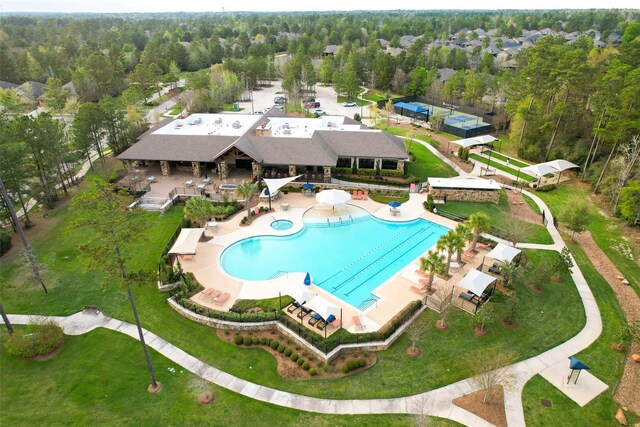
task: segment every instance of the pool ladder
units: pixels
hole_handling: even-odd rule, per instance
[[[277,225],[278,225],[279,221],[280,220],[278,220],[273,216],[270,217],[272,218],[274,223]]]

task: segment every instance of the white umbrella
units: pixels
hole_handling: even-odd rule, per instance
[[[351,199],[351,195],[343,190],[333,189],[321,191],[316,195],[316,199],[318,203],[332,206],[341,205],[347,204]]]

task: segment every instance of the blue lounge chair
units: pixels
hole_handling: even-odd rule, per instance
[[[315,313],[314,312],[308,322],[308,324],[311,326],[315,326],[318,322],[322,320],[322,318],[319,314]]]

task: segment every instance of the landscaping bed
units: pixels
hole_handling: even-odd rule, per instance
[[[274,330],[268,331],[256,331],[236,333],[231,331],[218,329],[217,336],[222,340],[228,343],[232,343],[239,347],[252,348],[258,348],[268,352],[275,358],[279,375],[286,379],[298,379],[316,377],[328,378],[343,377],[363,370],[373,366],[378,361],[374,352],[360,352],[347,355],[342,355],[330,363],[326,363],[317,358],[305,349],[301,345],[290,338],[286,337]]]

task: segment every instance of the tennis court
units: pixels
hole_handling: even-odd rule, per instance
[[[410,104],[424,108],[425,108],[425,112],[431,116],[435,114],[445,116],[444,124],[457,128],[465,130],[470,130],[478,128],[478,129],[491,126],[491,124],[483,121],[481,117],[456,111],[455,110],[420,102],[411,102]]]

